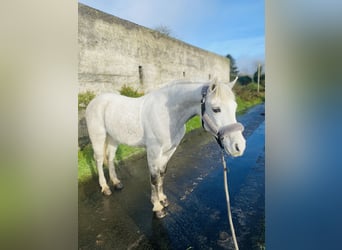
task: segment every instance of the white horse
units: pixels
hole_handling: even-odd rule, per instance
[[[124,144],[132,146],[142,146],[146,147],[149,171],[151,176],[151,200],[155,214],[159,219],[166,215],[164,207],[168,207],[168,200],[163,191],[163,181],[166,170],[166,165],[178,146],[185,133],[185,123],[195,115],[201,115],[203,128],[213,134],[222,148],[229,154],[233,156],[239,156],[243,154],[245,147],[245,140],[242,134],[243,126],[235,120],[236,107],[235,96],[231,90],[237,79],[227,84],[211,82],[203,83],[178,82],[167,85],[138,98],[131,98],[111,93],[102,94],[93,99],[89,104],[86,110],[86,118],[89,135],[93,147],[99,178],[99,183],[105,195],[110,195],[111,191],[106,181],[103,170],[104,157],[107,157],[110,178],[116,189],[122,189],[123,186],[117,176],[114,166],[114,157],[119,144]]]

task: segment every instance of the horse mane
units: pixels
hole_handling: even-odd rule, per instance
[[[210,84],[210,82],[196,82],[188,80],[173,80],[173,81],[160,84],[157,88],[153,87],[147,89],[145,92],[148,93],[155,91],[160,91],[169,89],[174,87],[183,85],[188,84],[194,84],[192,85],[199,84]]]
[[[187,84],[194,84],[192,85],[199,84],[210,85],[214,84],[216,85],[216,89],[214,98],[219,98],[217,99],[224,100],[231,99],[235,100],[235,96],[233,92],[230,87],[226,84],[217,82],[217,79],[212,79],[214,80],[208,81],[198,82],[186,80],[176,80],[159,85],[158,88],[152,88],[147,90],[146,93],[149,93],[155,91],[166,91],[173,87],[180,86]]]
[[[216,86],[216,91],[213,93],[215,94],[214,98],[219,98],[217,99],[224,100],[231,99],[235,100],[235,95],[231,89],[227,84],[223,83],[218,83],[215,78],[215,80],[210,84],[215,84]]]

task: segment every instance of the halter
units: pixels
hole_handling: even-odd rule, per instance
[[[202,127],[205,129],[204,123],[209,129],[209,133],[210,131],[214,137],[221,148],[222,149],[224,148],[222,142],[222,141],[225,137],[231,133],[237,131],[241,131],[241,133],[244,129],[244,126],[240,123],[235,123],[225,126],[218,128],[215,124],[205,112],[205,104],[209,86],[204,86],[201,92],[202,96],[201,103],[201,119]]]

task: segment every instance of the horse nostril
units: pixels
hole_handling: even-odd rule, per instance
[[[240,151],[238,144],[236,142],[235,147],[236,151],[240,152],[238,151]]]

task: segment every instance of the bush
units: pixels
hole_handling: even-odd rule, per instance
[[[237,79],[238,83],[240,83],[242,85],[247,85],[251,83],[252,82],[252,78],[250,76],[246,75],[244,76],[239,76],[238,81]]]
[[[144,93],[140,92],[139,93],[137,89],[134,90],[133,88],[126,85],[125,85],[121,88],[120,93],[120,94],[125,96],[132,97],[139,97],[144,95]]]
[[[247,85],[236,84],[233,89],[234,93],[235,91],[236,98],[238,105],[238,113],[243,112],[252,106],[265,101],[265,94],[264,90],[265,90],[264,86],[259,85],[259,94],[257,91],[257,83],[251,83]]]
[[[78,96],[78,108],[79,110],[84,109],[85,109],[91,100],[96,96],[93,92],[89,91],[88,91],[84,93],[79,93]]]
[[[81,110],[86,108],[89,103],[96,95],[91,91],[86,91],[88,92],[80,93],[78,95],[78,109]],[[121,88],[120,93],[120,94],[125,96],[132,97],[139,97],[144,95],[144,93],[140,92],[137,90],[135,90],[131,87],[125,85]]]

